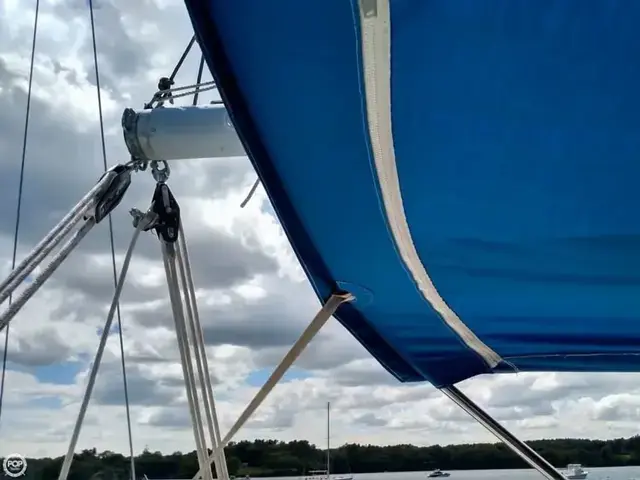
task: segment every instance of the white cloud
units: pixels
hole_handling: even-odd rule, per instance
[[[245,210],[238,207],[255,177],[247,159],[184,161],[173,166],[171,185],[182,206],[223,429],[229,428],[272,368],[314,315],[318,304],[261,189]],[[66,449],[113,289],[105,225],[99,226],[12,323],[6,396],[0,428],[0,455],[15,451],[30,455],[60,455]],[[243,438],[266,437],[324,442],[324,405],[333,402],[333,442],[400,443],[455,443],[492,440],[491,436],[428,385],[400,385],[340,326],[332,321],[299,360],[297,374],[279,386],[239,436]],[[26,172],[20,252],[24,254],[93,183],[101,173],[101,155],[87,9],[83,0],[42,0]],[[124,294],[122,311],[136,451],[147,447],[166,451],[193,449],[178,356],[157,244],[148,234],[141,239]],[[505,375],[465,381],[461,388],[523,438],[568,436],[609,437],[636,434],[634,427],[640,418],[640,375],[608,375],[548,374]],[[102,0],[96,12],[109,162],[128,160],[119,129],[120,115],[124,107],[140,106],[152,96],[158,77],[169,73],[192,33],[184,6],[179,0],[151,1]],[[0,200],[0,262],[5,272],[9,261],[25,107],[33,8],[19,0],[4,1],[0,6]],[[112,334],[78,447],[127,451],[127,445],[118,339]],[[139,174],[114,219],[119,264],[133,229],[126,211],[131,207],[146,208],[153,186],[148,174]],[[193,53],[187,61],[177,82],[192,83],[199,56]]]

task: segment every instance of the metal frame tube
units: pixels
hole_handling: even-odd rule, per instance
[[[504,443],[530,465],[543,475],[550,480],[566,480],[566,478],[551,464],[524,442],[520,440],[500,424],[457,388],[453,385],[439,389],[449,398],[479,423]]]

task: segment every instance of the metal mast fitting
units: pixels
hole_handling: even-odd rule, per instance
[[[123,112],[122,121],[125,142],[132,157],[139,161],[169,160],[246,156],[245,151],[230,120],[225,108],[221,105],[201,105],[199,106],[167,107],[139,110],[128,108]]]

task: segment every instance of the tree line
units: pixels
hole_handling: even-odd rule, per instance
[[[349,444],[331,450],[331,473],[356,473],[422,471],[438,468],[445,470],[498,469],[527,468],[526,463],[501,443],[483,443],[420,447],[411,445],[382,446]],[[272,440],[231,442],[225,450],[230,475],[241,477],[302,476],[313,470],[325,469],[327,452],[306,441],[283,442]],[[563,467],[570,463],[579,463],[592,467],[640,465],[640,435],[632,438],[608,440],[569,439],[538,440],[527,443],[555,466]],[[130,461],[128,457],[109,451],[99,453],[94,449],[87,449],[75,455],[68,480],[126,480],[130,478]],[[199,469],[195,451],[188,453],[177,452],[167,455],[146,450],[135,458],[136,477],[141,478],[145,475],[150,479],[190,479]],[[25,480],[56,480],[62,464],[62,457],[54,458],[29,458]]]

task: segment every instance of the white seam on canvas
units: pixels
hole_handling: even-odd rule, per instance
[[[381,192],[384,209],[392,236],[404,265],[423,297],[469,348],[473,350],[492,368],[496,367],[502,360],[500,356],[478,338],[446,303],[436,289],[420,259],[412,239],[404,209],[396,164],[391,119],[391,52],[390,11],[389,0],[358,0],[361,27],[362,59],[368,127],[376,172]]]

